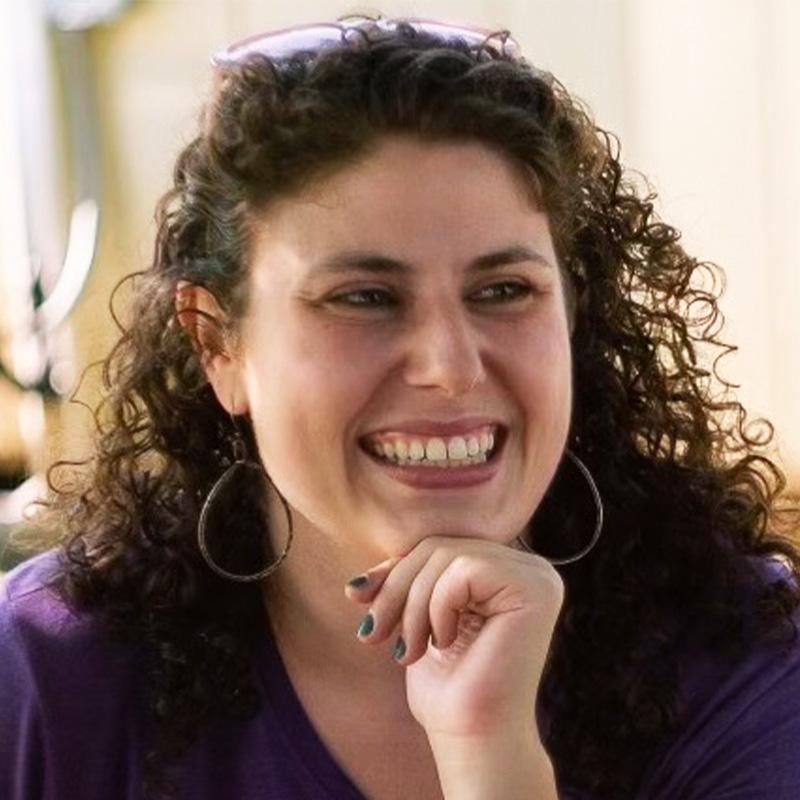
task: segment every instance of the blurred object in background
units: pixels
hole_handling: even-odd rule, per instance
[[[45,448],[47,407],[72,388],[76,370],[70,315],[86,283],[93,264],[98,238],[101,193],[98,118],[87,30],[118,16],[130,0],[28,0],[2,4],[0,15],[0,153],[4,180],[0,200],[0,471],[0,570],[7,569],[19,559],[7,543],[10,530],[22,521],[24,505],[44,493]],[[17,414],[6,412],[16,406]]]

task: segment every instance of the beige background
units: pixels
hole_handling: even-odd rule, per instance
[[[586,0],[497,2],[385,2],[378,8],[386,14],[424,16],[493,27],[509,27],[532,62],[552,71],[593,109],[600,125],[620,135],[623,163],[646,173],[660,193],[659,211],[682,231],[685,247],[696,256],[721,264],[728,274],[728,290],[721,304],[728,322],[722,336],[741,348],[721,362],[722,375],[742,385],[738,396],[753,414],[766,416],[777,425],[781,458],[794,486],[800,491],[800,312],[800,205],[795,187],[800,183],[800,126],[796,98],[800,74],[800,4],[789,0]],[[254,0],[139,0],[118,20],[90,33],[91,54],[96,68],[101,117],[104,182],[103,228],[96,268],[73,319],[72,336],[77,370],[105,354],[115,338],[107,307],[110,290],[123,274],[146,267],[152,252],[154,229],[152,217],[156,199],[167,188],[176,152],[190,139],[207,86],[209,53],[236,38],[266,29],[335,18],[338,14],[379,9],[340,2],[267,3]],[[90,423],[87,411],[63,404],[49,409],[46,445],[28,453],[36,463],[85,450]],[[16,423],[20,402],[19,395],[0,384],[0,460],[13,461],[26,452]],[[96,400],[97,370],[89,375],[78,397],[90,402]]]

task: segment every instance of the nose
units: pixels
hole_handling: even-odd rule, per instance
[[[473,387],[485,379],[485,372],[481,351],[480,334],[465,316],[462,309],[454,309],[451,305],[434,311],[429,304],[415,322],[409,336],[408,351],[404,376],[409,385],[442,389],[448,396],[457,396],[468,393]]]

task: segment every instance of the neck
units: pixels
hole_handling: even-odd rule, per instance
[[[368,605],[354,603],[345,596],[345,584],[348,579],[387,558],[389,554],[362,547],[349,549],[317,529],[293,508],[293,538],[289,552],[278,568],[265,579],[263,588],[264,600],[277,647],[286,663],[345,693],[349,687],[355,691],[405,703],[404,669],[396,664],[391,657],[392,639],[373,646],[362,643],[356,637],[357,626],[369,609]],[[288,537],[287,521],[280,500],[270,504],[270,536],[275,557],[284,551]]]

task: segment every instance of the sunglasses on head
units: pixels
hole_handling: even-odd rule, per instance
[[[310,50],[315,51],[327,46],[334,46],[352,41],[356,37],[368,37],[371,42],[375,39],[372,34],[391,33],[401,24],[407,25],[417,31],[432,34],[446,40],[456,38],[463,40],[469,45],[480,48],[489,44],[492,39],[499,38],[504,55],[520,56],[520,47],[507,30],[494,31],[488,29],[456,25],[434,20],[411,18],[390,19],[353,16],[334,23],[318,23],[301,25],[255,35],[236,42],[214,53],[210,60],[214,67],[237,63],[252,54],[257,53],[273,59],[287,58],[299,52]]]

